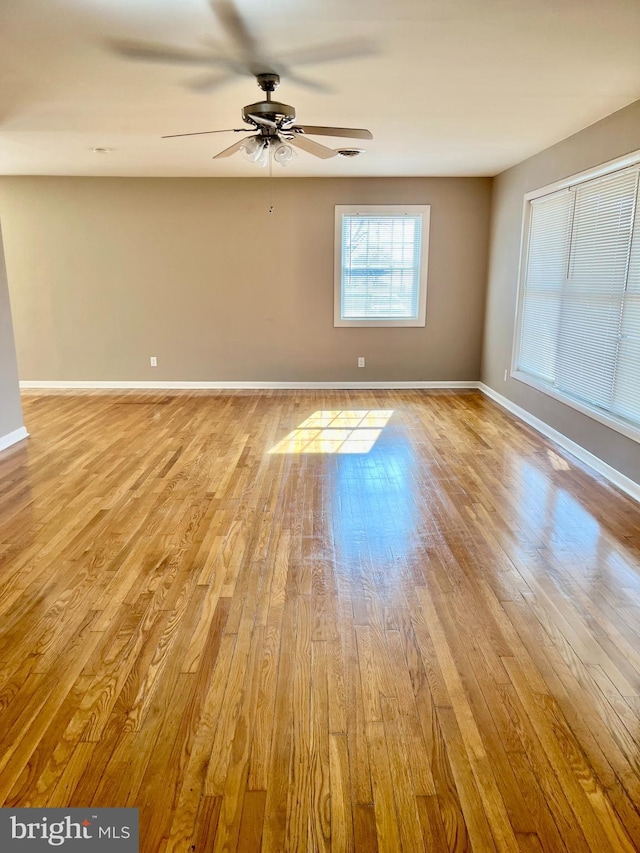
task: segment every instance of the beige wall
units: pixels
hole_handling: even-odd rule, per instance
[[[492,203],[489,268],[482,375],[483,381],[498,392],[579,444],[636,482],[640,482],[640,445],[575,410],[516,380],[503,381],[503,371],[510,367],[515,317],[524,193],[620,156],[640,149],[640,100],[494,178]]]
[[[491,180],[482,178],[386,179],[146,179],[25,177],[0,179],[0,211],[5,226],[7,259],[20,375],[23,380],[265,380],[279,381],[470,380],[479,379]],[[362,203],[431,204],[431,235],[426,329],[359,329],[333,328],[334,205]],[[367,368],[357,369],[356,359],[365,355]],[[158,369],[149,367],[150,355],[158,356]],[[272,192],[275,212],[268,214]]]
[[[22,412],[21,408],[11,312],[8,292],[2,241],[2,235],[0,231],[0,446],[3,438],[23,426]]]

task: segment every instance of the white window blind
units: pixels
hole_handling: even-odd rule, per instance
[[[428,242],[425,238],[425,212],[427,206],[405,209],[373,208],[353,209],[337,208],[336,225],[337,232],[336,291],[336,325],[424,325],[425,319],[426,254]]]
[[[636,165],[531,200],[526,261],[522,290],[515,366],[517,371],[552,389],[556,394],[640,428],[640,214],[638,202],[638,185],[640,166]]]

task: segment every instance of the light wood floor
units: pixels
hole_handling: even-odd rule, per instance
[[[385,392],[27,395],[24,408],[31,440],[0,454],[0,805],[138,806],[143,851],[402,851],[634,851],[640,845],[640,506],[592,476],[578,463],[475,392]]]

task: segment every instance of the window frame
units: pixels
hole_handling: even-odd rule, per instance
[[[430,224],[430,205],[335,205],[334,275],[334,327],[396,328],[401,327],[424,327],[426,323],[426,312]],[[421,217],[420,244],[420,270],[418,300],[418,316],[410,318],[342,318],[342,220],[344,215],[361,215],[359,214],[387,216],[418,215]]]
[[[627,168],[640,165],[640,150],[638,150],[526,193],[523,200],[523,209],[520,254],[510,368],[510,377],[548,396],[635,441],[640,443],[640,426],[617,415],[567,395],[533,376],[517,369],[521,335],[521,328],[531,228],[532,200],[565,190],[568,191],[588,181],[607,176]]]

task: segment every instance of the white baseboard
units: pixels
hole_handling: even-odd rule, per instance
[[[640,484],[629,478],[584,448],[524,409],[510,401],[482,382],[478,384],[479,390],[507,410],[592,468],[631,497],[640,502]]]
[[[24,426],[0,437],[0,451],[1,451],[28,437],[29,434]]]
[[[241,389],[250,390],[283,389],[352,389],[477,389],[480,384],[476,381],[373,381],[368,382],[350,381],[218,381],[87,381],[28,380],[20,382],[20,387],[25,390],[32,389],[56,389],[60,390],[85,389],[98,389],[179,390],[208,390]]]

